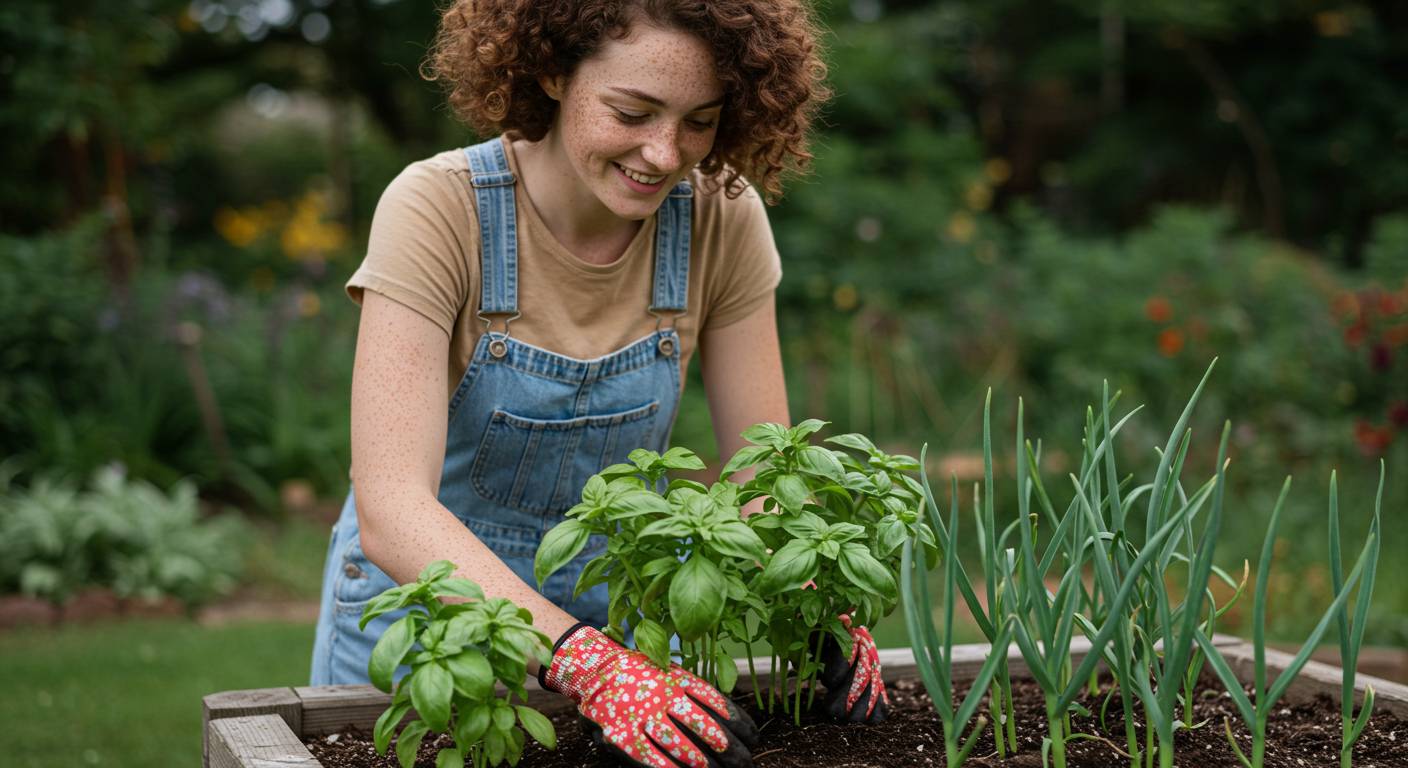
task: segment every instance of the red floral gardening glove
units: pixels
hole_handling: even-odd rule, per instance
[[[885,720],[889,710],[888,696],[885,690],[877,645],[866,628],[852,626],[850,615],[843,614],[839,618],[851,634],[852,646],[848,659],[835,639],[828,634],[823,650],[823,668],[818,678],[827,690],[822,701],[823,710],[832,718],[841,721],[876,723]]]
[[[629,766],[709,768],[751,768],[753,764],[748,748],[757,741],[757,730],[751,719],[707,683],[676,665],[662,671],[641,652],[628,650],[589,625],[580,623],[564,634],[555,647],[551,665],[540,670],[539,679],[544,688],[562,693],[577,702],[579,712],[591,725],[593,738]]]

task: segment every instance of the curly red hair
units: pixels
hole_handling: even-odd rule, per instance
[[[422,71],[426,78],[444,83],[452,110],[482,136],[511,131],[533,141],[541,139],[551,127],[558,105],[539,86],[540,77],[571,76],[580,62],[597,52],[607,35],[622,40],[636,19],[694,34],[712,50],[719,78],[725,87],[725,103],[712,150],[698,168],[733,198],[743,191],[745,177],[762,190],[766,200],[780,198],[784,176],[806,171],[812,157],[808,147],[809,128],[819,106],[830,96],[819,41],[819,29],[804,0],[455,0],[443,11],[437,35]]]

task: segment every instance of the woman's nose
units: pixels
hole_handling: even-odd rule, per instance
[[[655,170],[671,173],[679,169],[681,155],[678,145],[678,130],[672,126],[663,126],[654,133],[643,149],[644,159],[653,166]]]

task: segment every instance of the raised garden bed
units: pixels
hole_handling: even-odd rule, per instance
[[[205,734],[204,765],[215,768],[309,768],[322,765],[304,742],[351,730],[369,731],[392,697],[368,685],[260,689],[212,694],[204,698]],[[1408,765],[1408,686],[1360,674],[1355,687],[1359,696],[1369,684],[1376,690],[1375,720],[1361,747],[1373,756],[1361,764],[1383,766]],[[881,651],[886,679],[895,687],[897,716],[932,719],[937,730],[937,720],[918,681],[912,653],[908,648]],[[1304,668],[1281,704],[1284,718],[1299,716],[1308,723],[1315,717],[1306,707],[1322,696],[1334,701],[1340,692],[1340,669],[1313,661]],[[942,745],[923,750],[923,739],[902,746],[903,753],[873,752],[869,760],[854,750],[861,743],[841,745],[847,756],[832,762],[854,765],[942,765]],[[571,703],[559,695],[542,691],[530,680],[530,704],[556,719],[563,731],[559,754],[545,756],[552,766],[566,765],[565,754],[581,755],[580,750],[570,752]],[[987,653],[987,645],[955,646],[953,672],[956,681],[967,682],[976,674]],[[1252,646],[1233,638],[1218,638],[1223,654],[1245,682],[1251,678]],[[763,747],[754,751],[758,767],[804,765],[789,759],[785,747]],[[1007,765],[1040,765],[1039,747],[1023,747],[1022,753],[1008,760]],[[1276,675],[1291,661],[1291,655],[1267,650],[1268,673]],[[1073,751],[1072,765],[1128,765],[1111,750],[1112,761],[1085,762]],[[779,716],[771,726],[760,720],[767,738],[792,725]],[[1013,648],[1009,661],[1015,678],[1026,670],[1020,656]],[[1338,730],[1329,728],[1320,739],[1338,749]],[[1207,723],[1208,737],[1222,741],[1221,723]],[[520,765],[530,767],[544,764],[531,751]],[[1313,757],[1315,736],[1297,739]],[[1073,643],[1074,658],[1083,656],[1084,642]],[[588,755],[577,765],[596,765],[599,759]],[[972,765],[986,765],[981,752],[968,762]],[[867,726],[827,726],[859,731]],[[1338,709],[1332,705],[1326,709],[1337,721]],[[739,677],[740,688],[747,684],[747,674]],[[778,743],[785,743],[788,737],[778,733]],[[1308,724],[1303,730],[1314,733],[1316,729]]]

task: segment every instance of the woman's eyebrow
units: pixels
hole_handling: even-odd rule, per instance
[[[664,101],[659,98],[638,90],[631,88],[613,86],[609,89],[618,93],[653,105],[662,107],[667,106]],[[725,98],[721,97],[707,103],[696,106],[688,111],[693,112],[720,106],[723,104]]]

